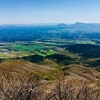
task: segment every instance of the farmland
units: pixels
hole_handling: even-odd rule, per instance
[[[37,54],[42,56],[51,55],[57,53],[58,53],[55,48],[51,46],[47,46],[41,43],[42,44],[38,43],[27,43],[21,42],[19,43],[3,43],[3,46],[0,47],[1,48],[0,53],[0,58],[9,58],[12,57],[10,58],[15,57],[21,56],[20,57],[31,55]]]

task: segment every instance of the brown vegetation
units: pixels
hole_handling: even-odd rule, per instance
[[[3,72],[2,72],[0,76],[0,100],[100,100],[100,81],[98,80],[94,83],[88,80],[83,78],[84,79],[78,78],[80,79],[73,77],[69,78],[64,77],[62,74],[58,74],[58,76],[57,80],[48,81],[48,82],[43,80],[39,80],[34,76],[29,73],[28,75],[27,73],[27,77],[25,77],[21,78],[17,76],[16,78],[12,78],[12,80],[9,76],[9,73],[8,75]]]
[[[82,66],[72,65],[70,65],[69,72],[70,73],[68,76],[64,74],[66,73],[62,71],[60,72],[56,72],[56,79],[54,80],[45,80],[44,77],[39,77],[39,75],[34,73],[45,73],[42,75],[49,75],[46,73],[49,73],[55,70],[54,68],[53,68],[42,66],[25,61],[24,60],[18,61],[13,60],[13,62],[11,61],[4,62],[0,64],[0,100],[100,100],[100,79],[98,78],[99,79],[94,78],[94,82],[91,78],[89,80],[89,76],[94,77],[97,75],[95,71],[91,69],[91,70],[87,68],[86,69]],[[86,73],[87,77],[81,75],[85,75]],[[69,67],[68,65],[67,67]],[[75,70],[74,68],[75,66]],[[66,70],[66,67],[65,68]]]

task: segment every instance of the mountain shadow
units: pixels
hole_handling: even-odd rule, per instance
[[[75,53],[79,53],[82,57],[87,58],[96,58],[100,57],[100,46],[96,45],[88,44],[74,44],[76,45],[71,45],[66,48],[68,50],[71,52]]]
[[[60,54],[55,54],[51,55],[45,57],[56,62],[57,63],[65,65],[70,65],[68,64],[76,63],[75,60],[70,57]]]
[[[45,59],[44,58],[44,57],[36,54],[35,55],[23,57],[22,59],[27,60],[34,63],[39,62]]]

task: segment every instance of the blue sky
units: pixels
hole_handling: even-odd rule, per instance
[[[43,23],[68,23],[83,22],[96,23],[100,23],[100,0],[0,0],[0,24],[26,24]]]

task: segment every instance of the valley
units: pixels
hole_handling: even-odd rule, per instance
[[[0,29],[0,75],[0,100],[2,100],[3,96],[7,100],[23,100],[37,100],[91,100],[99,100],[100,98],[100,94],[99,96],[100,90],[100,42],[99,38],[100,34],[100,30],[98,29],[99,25],[98,23],[98,27],[94,23],[93,25],[89,24],[85,26],[85,24],[81,23],[75,23],[77,24],[69,25],[63,24],[59,24],[55,26],[1,26]],[[26,99],[29,98],[31,99]]]

